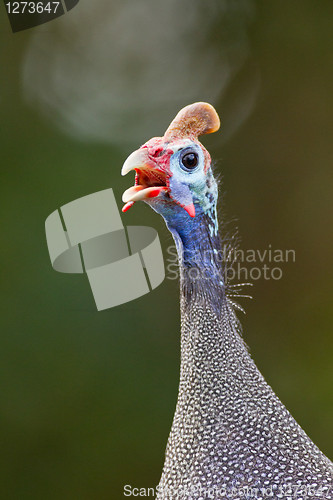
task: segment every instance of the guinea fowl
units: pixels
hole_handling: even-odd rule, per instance
[[[157,212],[162,215],[175,241],[178,253],[180,273],[181,346],[181,366],[178,399],[167,447],[163,471],[156,499],[225,498],[314,498],[331,499],[332,463],[326,458],[293,418],[264,379],[250,356],[241,336],[240,326],[234,310],[235,304],[226,291],[223,243],[219,235],[216,208],[218,193],[217,184],[213,176],[210,154],[197,139],[201,135],[217,131],[221,123],[214,108],[207,103],[199,102],[183,108],[169,126],[164,136],[153,138],[128,157],[123,166],[122,175],[135,170],[135,185],[123,193],[124,212],[139,200],[144,200]]]

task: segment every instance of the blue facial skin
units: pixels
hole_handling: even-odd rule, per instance
[[[218,231],[218,224],[216,210],[218,194],[217,184],[213,176],[211,167],[205,172],[205,158],[200,145],[187,139],[185,146],[175,152],[170,159],[170,170],[172,174],[170,178],[170,193],[158,198],[147,200],[148,204],[165,219],[168,228],[174,237],[181,265],[186,269],[196,268],[200,274],[200,277],[207,281],[207,285],[212,284],[220,287],[224,283],[221,271],[221,243]],[[184,164],[184,157],[188,154],[196,155],[197,163],[193,168],[187,168]],[[187,206],[193,202],[195,209],[195,217],[191,217],[181,205]]]

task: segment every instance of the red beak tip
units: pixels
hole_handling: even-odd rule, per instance
[[[123,213],[127,212],[133,205],[135,203],[131,201],[127,203],[123,206],[122,211]]]
[[[159,187],[155,188],[157,189],[153,189],[149,192],[148,197],[151,198],[157,197],[161,192],[162,189]]]

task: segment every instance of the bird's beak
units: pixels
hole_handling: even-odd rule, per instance
[[[149,158],[147,149],[139,149],[130,154],[126,160],[125,161],[122,167],[121,174],[123,176],[127,174],[129,172],[138,168],[145,166],[149,166],[154,163],[149,159]]]
[[[195,208],[193,202],[191,193],[187,185],[180,183],[164,170],[158,167],[154,161],[149,157],[147,148],[142,148],[135,151],[127,158],[122,167],[121,174],[124,175],[133,170],[136,172],[135,181],[135,185],[126,190],[123,194],[122,200],[125,204],[122,210],[125,213],[137,201],[160,197],[168,193],[170,199],[182,207],[191,217],[195,217]]]
[[[122,176],[133,170],[136,172],[135,181],[135,185],[126,190],[123,194],[122,199],[125,204],[122,210],[124,212],[128,210],[136,201],[158,197],[163,192],[169,191],[166,182],[166,174],[161,169],[157,168],[156,163],[149,158],[148,151],[146,148],[142,148],[133,152],[126,160],[123,165],[121,172]]]

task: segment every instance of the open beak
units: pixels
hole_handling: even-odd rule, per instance
[[[134,169],[136,173],[135,180],[135,184],[123,193],[122,200],[125,204],[121,210],[125,212],[132,207],[135,202],[141,200],[146,200],[150,198],[156,198],[168,192],[169,198],[186,210],[190,217],[195,217],[195,208],[193,202],[191,193],[187,185],[180,183],[173,177],[169,175],[163,170],[157,167],[156,163],[149,157],[147,148],[143,148],[133,152],[126,160],[122,168],[121,174],[125,175]]]
[[[166,182],[167,176],[163,171],[156,167],[156,164],[149,157],[147,149],[140,149],[135,151],[128,157],[123,165],[121,172],[122,175],[126,175],[130,171],[135,170],[136,174],[135,179],[135,185],[126,190],[123,194],[122,199],[125,204],[122,210],[124,212],[128,210],[137,201],[157,197],[163,192],[167,192],[169,190]]]

